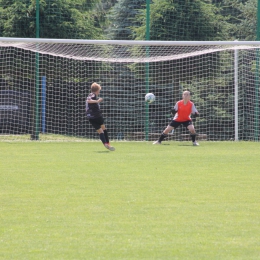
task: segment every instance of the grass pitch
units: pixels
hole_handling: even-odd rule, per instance
[[[60,143],[26,142],[28,143],[0,143],[0,201],[0,259],[129,259],[260,259],[260,143],[246,142],[202,142],[199,147],[193,147],[190,142],[166,142],[162,145],[153,145],[149,142],[114,142],[115,152],[108,151],[99,142],[79,143],[68,142]]]

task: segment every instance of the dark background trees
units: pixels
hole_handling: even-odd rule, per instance
[[[191,0],[151,0],[150,8],[151,12],[150,21],[150,40],[231,40],[235,39],[242,40],[254,40],[256,35],[257,11],[257,0]],[[115,39],[119,40],[140,39],[145,39],[146,25],[146,0],[140,0],[40,0],[40,37],[45,38],[66,38],[89,39]],[[0,36],[11,37],[35,37],[36,33],[35,18],[36,0],[0,0]]]
[[[63,38],[86,39],[99,39],[103,37],[102,31],[95,19],[96,17],[93,13],[98,0],[87,1],[77,0],[40,0],[40,26],[39,30],[41,38]],[[21,37],[34,38],[36,35],[36,0],[0,0],[0,29],[1,27],[0,35],[3,37]]]

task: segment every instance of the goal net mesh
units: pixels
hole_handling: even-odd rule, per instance
[[[80,141],[98,140],[97,134],[86,118],[85,107],[86,98],[90,91],[90,86],[94,81],[103,86],[100,95],[104,100],[100,105],[110,137],[114,140],[156,140],[171,119],[171,109],[177,101],[181,99],[183,90],[191,90],[192,98],[200,115],[194,123],[199,138],[207,140],[234,140],[236,126],[239,140],[259,140],[259,45],[224,45],[220,43],[213,45],[178,45],[165,42],[157,45],[135,44],[117,41],[102,43],[76,43],[21,42],[11,41],[0,41],[0,141],[39,139],[49,141],[69,140]],[[180,127],[174,133],[169,135],[169,140],[190,140],[187,129]],[[156,101],[149,105],[144,102],[144,97],[147,92],[153,92],[156,97]]]

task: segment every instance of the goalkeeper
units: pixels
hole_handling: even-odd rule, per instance
[[[195,129],[190,116],[192,114],[194,114],[195,118],[199,114],[193,102],[190,101],[191,95],[189,91],[184,91],[183,94],[183,99],[177,102],[172,110],[173,118],[171,122],[166,128],[161,135],[158,140],[153,143],[154,144],[161,144],[161,143],[168,135],[168,133],[175,129],[179,126],[182,125],[187,128],[190,132],[191,139],[194,146],[198,146],[199,145],[196,141],[196,134]]]
[[[100,108],[100,104],[103,100],[102,98],[98,98],[99,92],[100,94],[101,87],[100,85],[94,82],[91,86],[91,92],[88,96],[86,102],[86,109],[87,117],[92,126],[94,127],[99,135],[100,139],[106,148],[110,150],[110,151],[114,151],[115,149],[114,147],[110,146],[109,141],[108,133],[106,128],[104,124],[104,120]]]

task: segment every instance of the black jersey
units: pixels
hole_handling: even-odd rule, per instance
[[[90,119],[98,118],[102,116],[102,113],[100,109],[100,104],[98,103],[88,103],[87,100],[96,100],[98,99],[96,95],[97,94],[91,93],[90,93],[87,98],[86,103],[86,109],[87,117]]]

